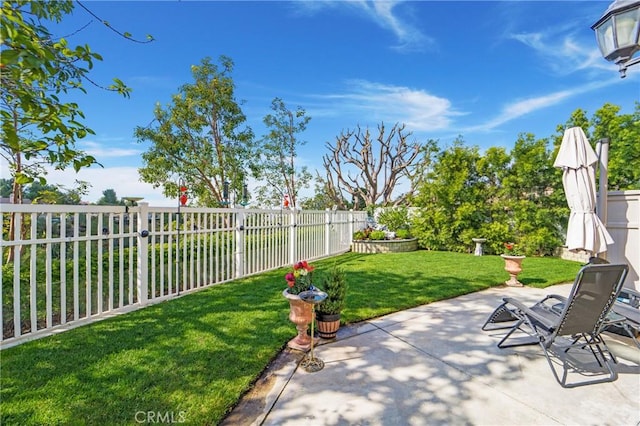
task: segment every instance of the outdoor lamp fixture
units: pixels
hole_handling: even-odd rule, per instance
[[[597,43],[604,58],[617,64],[622,78],[626,77],[626,71],[628,67],[640,63],[640,57],[633,58],[634,54],[640,51],[639,30],[640,32],[640,0],[615,0],[608,8],[600,19],[591,27],[596,33]]]

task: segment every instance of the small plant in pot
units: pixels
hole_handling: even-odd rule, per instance
[[[322,290],[327,293],[327,298],[316,307],[316,318],[319,336],[324,339],[332,339],[336,337],[336,333],[340,326],[341,314],[342,309],[344,308],[347,288],[347,283],[344,271],[335,265],[333,267],[324,278],[321,284]]]

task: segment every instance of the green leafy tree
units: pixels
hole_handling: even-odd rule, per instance
[[[574,127],[581,127],[584,131],[588,138],[590,138],[589,121],[587,116],[587,112],[580,108],[578,108],[572,112],[571,116],[564,124],[560,124],[556,126],[556,131],[557,133],[554,139],[554,159],[561,143],[565,130]]]
[[[25,200],[29,200],[35,204],[65,204],[61,202],[63,200],[64,196],[63,190],[57,185],[43,184],[38,181],[36,181],[31,184],[25,186],[23,193]]]
[[[508,174],[503,181],[509,232],[508,239],[499,243],[494,240],[490,246],[499,253],[502,248],[502,243],[506,241],[516,242],[526,255],[550,255],[563,243],[562,227],[558,225],[566,222],[569,212],[562,189],[561,174],[558,169],[553,167],[554,157],[548,147],[548,139],[535,139],[534,134],[520,134],[511,153],[512,161]]]
[[[308,210],[324,210],[328,208],[332,208],[333,204],[333,199],[327,195],[325,188],[325,184],[320,180],[316,179],[314,183],[314,195],[311,197],[305,197],[300,200],[300,205],[303,209]]]
[[[0,197],[7,198],[11,197],[10,196],[12,191],[13,183],[12,179],[6,179],[2,178],[1,180],[0,178]]]
[[[305,110],[299,107],[294,111],[289,110],[281,99],[276,98],[272,100],[271,108],[273,113],[265,116],[263,122],[269,131],[260,142],[259,147],[260,156],[254,167],[255,177],[266,183],[257,189],[257,196],[260,203],[277,205],[282,201],[285,194],[289,196],[290,204],[292,208],[298,207],[298,192],[304,188],[308,188],[312,177],[306,166],[295,165],[299,147],[303,146],[306,142],[299,139],[296,135],[304,132],[311,118],[305,115]]]
[[[12,194],[14,203],[21,204],[23,199],[22,186],[37,180],[44,185],[47,164],[61,170],[71,166],[77,171],[97,163],[95,158],[76,148],[75,142],[94,132],[80,121],[85,117],[77,103],[63,101],[64,95],[70,92],[85,91],[82,83],[86,82],[128,97],[130,90],[122,81],[115,79],[113,84],[107,87],[97,85],[88,76],[94,62],[102,60],[100,55],[92,51],[88,45],[70,46],[65,38],[56,39],[46,27],[47,23],[57,23],[74,10],[74,4],[71,0],[49,1],[3,1],[0,17],[0,115],[1,119],[0,136],[0,154],[7,163],[13,181]],[[8,232],[9,238],[15,238],[14,216],[12,215]],[[12,250],[7,261],[12,260]],[[120,34],[129,39],[130,35]],[[26,227],[19,231],[24,234]]]
[[[476,238],[487,238],[488,252],[499,253],[502,248],[503,242],[512,240],[509,221],[509,199],[505,194],[503,183],[510,171],[512,156],[502,147],[490,147],[478,161],[477,168],[483,186],[482,188],[484,203],[483,217],[479,229],[475,230]]]
[[[22,185],[38,180],[45,182],[45,165],[51,165],[57,168],[73,167],[76,171],[96,163],[96,159],[75,147],[75,142],[94,132],[80,121],[84,116],[77,103],[61,101],[61,96],[71,91],[84,91],[83,82],[90,81],[87,76],[95,61],[103,59],[86,45],[70,46],[65,38],[56,39],[45,26],[46,22],[56,23],[73,10],[75,4],[71,1],[21,1],[3,1],[0,19],[1,61],[1,113],[0,153],[8,163],[14,186],[12,190],[15,203],[22,203]],[[114,79],[114,84],[106,88],[127,96],[130,90],[119,79]]]
[[[225,181],[229,182],[230,191],[241,194],[247,167],[255,155],[255,146],[251,129],[244,126],[246,118],[234,96],[235,86],[232,77],[233,61],[225,56],[220,56],[218,65],[211,63],[210,57],[203,59],[200,65],[191,66],[194,83],[181,86],[178,94],[173,96],[172,103],[165,108],[157,105],[154,112],[155,126],[137,127],[134,132],[139,142],[150,142],[151,146],[142,156],[144,166],[138,170],[143,181],[162,188],[165,196],[174,197],[179,195],[178,180],[183,179],[191,198],[197,199],[198,204],[209,206],[219,206],[224,200]]]
[[[636,102],[634,114],[619,114],[620,107],[607,103],[595,112],[590,122],[593,128],[592,144],[603,138],[609,138],[608,181],[608,188],[614,190],[625,190],[640,189],[640,102]]]
[[[556,158],[565,130],[571,127],[582,127],[595,151],[598,140],[605,138],[609,139],[608,172],[608,190],[625,190],[640,189],[640,128],[640,102],[636,102],[634,114],[620,114],[620,107],[609,103],[604,104],[589,120],[586,112],[581,109],[577,109],[572,113],[570,118],[565,124],[557,126],[557,133],[554,137],[554,147],[553,158]]]
[[[606,137],[611,139],[609,154],[609,189],[639,189],[640,161],[640,107],[638,103],[633,114],[621,115],[617,106],[606,104],[590,119],[584,110],[576,109],[565,123],[557,126],[557,134],[548,139],[537,139],[530,133],[520,133],[512,151],[508,153],[502,148],[491,147],[482,155],[474,148],[465,147],[460,139],[452,147],[441,151],[437,150],[433,161],[423,174],[423,183],[414,199],[414,205],[421,208],[414,217],[413,230],[423,247],[434,249],[462,251],[471,247],[470,239],[474,237],[487,237],[486,249],[488,253],[503,253],[505,242],[516,242],[520,250],[529,255],[552,255],[564,241],[569,212],[562,183],[562,170],[552,167],[565,130],[576,125],[584,129],[594,147],[597,140]]]
[[[123,205],[123,201],[118,199],[115,190],[111,189],[107,189],[102,192],[103,196],[98,200],[96,204],[99,205]]]
[[[440,250],[465,251],[470,245],[471,239],[478,236],[478,230],[490,215],[487,209],[485,183],[478,171],[478,164],[481,157],[478,148],[465,146],[462,138],[457,138],[449,149],[438,152],[435,156],[435,161],[431,169],[427,174],[415,198],[414,205],[422,207],[413,220],[414,233],[423,247]]]
[[[61,185],[43,184],[38,181],[34,182],[26,186],[24,190],[24,199],[36,204],[58,204],[77,205],[81,203],[82,196],[86,195],[90,186],[88,182],[80,181],[75,181],[75,187],[68,189]]]
[[[520,135],[510,155],[502,148],[491,147],[481,156],[477,147],[467,147],[460,138],[449,148],[440,152],[436,156],[432,171],[428,173],[415,201],[415,205],[422,207],[414,219],[413,230],[422,245],[426,248],[456,251],[470,251],[473,237],[487,237],[488,253],[502,253],[504,241],[517,242],[526,254],[552,254],[554,249],[561,243],[558,224],[567,216],[566,202],[558,194],[558,188],[561,184],[557,170],[553,168],[550,153],[546,148],[547,140],[537,140],[530,134]]]

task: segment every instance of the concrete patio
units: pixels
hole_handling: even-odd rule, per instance
[[[222,424],[233,425],[448,425],[456,424],[505,425],[638,425],[640,421],[640,352],[629,338],[607,333],[605,339],[618,360],[616,381],[565,389],[556,382],[539,345],[500,349],[496,346],[501,331],[483,332],[480,327],[505,295],[533,303],[549,293],[568,295],[571,286],[566,284],[545,289],[500,287],[422,306],[340,329],[337,340],[316,346],[315,355],[326,363],[324,369],[312,374],[297,365],[305,354],[287,349],[273,362],[254,386]]]

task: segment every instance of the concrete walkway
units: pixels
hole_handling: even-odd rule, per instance
[[[235,425],[539,425],[638,425],[640,421],[640,352],[628,338],[606,333],[607,344],[618,359],[617,381],[565,389],[556,382],[540,347],[536,345],[506,349],[496,348],[500,332],[483,332],[480,327],[505,295],[533,304],[549,293],[568,295],[570,284],[544,289],[499,287],[407,310],[341,329],[336,340],[316,346],[315,355],[326,363],[324,369],[310,374],[297,366],[304,354],[286,349],[222,424]]]

